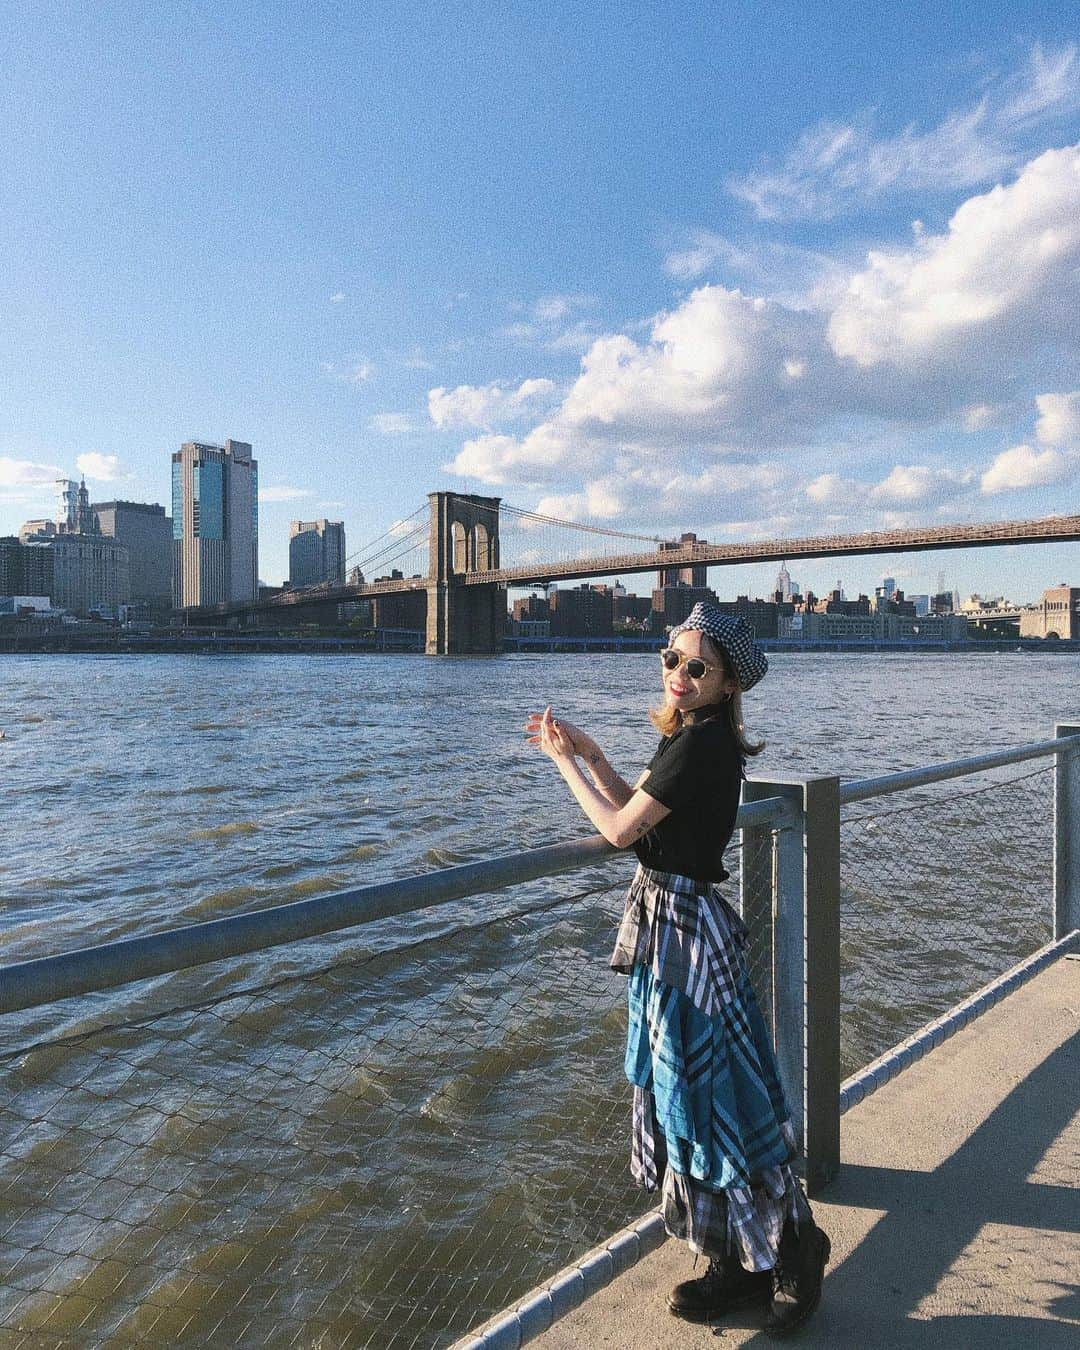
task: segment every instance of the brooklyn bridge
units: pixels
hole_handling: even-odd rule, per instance
[[[342,603],[422,592],[426,600],[426,651],[431,654],[480,653],[499,650],[505,621],[507,587],[544,586],[558,582],[649,573],[664,569],[789,561],[803,559],[1073,541],[1080,539],[1080,515],[791,538],[773,538],[743,543],[669,542],[662,539],[558,519],[505,504],[500,498],[439,491],[393,529],[355,553],[357,580],[347,585],[327,584],[287,590],[254,602],[189,609],[185,617],[191,625],[259,626],[282,618],[316,620]],[[386,574],[367,580],[362,575],[380,569]]]

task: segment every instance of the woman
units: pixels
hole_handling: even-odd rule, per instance
[[[667,1300],[673,1314],[700,1322],[742,1305],[770,1302],[766,1328],[782,1334],[802,1324],[816,1307],[830,1247],[792,1170],[795,1140],[769,1036],[746,972],[747,929],[713,885],[728,878],[721,858],[734,830],[746,756],[762,750],[746,741],[740,695],[764,677],[768,663],[747,621],[698,603],[661,655],[665,702],[651,717],[663,737],[653,758],[633,788],[615,772],[591,736],[547,711],[530,715],[526,731],[556,765],[582,809],[602,835],[618,848],[633,846],[640,862],[630,887],[611,965],[629,976],[629,1020],[625,1067],[634,1091],[631,1173],[646,1190],[661,1188],[666,1230],[710,1259],[705,1274],[677,1285]]]

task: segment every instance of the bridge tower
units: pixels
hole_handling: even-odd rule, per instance
[[[493,653],[500,650],[506,622],[506,588],[496,583],[464,585],[465,572],[496,570],[499,566],[499,498],[440,491],[428,494],[430,506],[429,563],[426,644],[427,654]]]

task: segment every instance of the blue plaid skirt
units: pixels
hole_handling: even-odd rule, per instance
[[[629,1021],[624,1070],[635,1091],[631,1168],[636,1180],[649,1191],[661,1188],[667,1230],[710,1257],[734,1252],[747,1270],[764,1270],[773,1267],[785,1219],[798,1223],[811,1212],[791,1164],[796,1155],[795,1140],[771,1041],[746,969],[747,932],[738,915],[713,889],[683,877],[640,868],[631,887],[612,965],[628,972]]]

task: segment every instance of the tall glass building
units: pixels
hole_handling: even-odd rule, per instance
[[[173,603],[176,608],[257,600],[258,580],[258,547],[257,466],[249,443],[226,440],[223,446],[187,442],[172,457]]]
[[[301,587],[327,582],[343,587],[345,579],[345,536],[343,523],[323,519],[314,521],[292,521],[290,527],[289,566],[289,580],[292,587]]]

